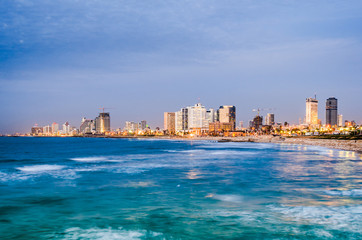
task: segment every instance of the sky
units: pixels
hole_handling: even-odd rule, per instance
[[[333,96],[338,99],[338,112],[346,119],[362,123],[362,0],[341,1],[329,0],[312,1],[274,0],[257,1],[251,0],[148,1],[94,0],[1,0],[0,8],[0,133],[29,132],[33,124],[46,125],[56,122],[62,124],[68,120],[72,126],[79,127],[82,116],[93,120],[104,106],[110,112],[112,128],[123,127],[125,122],[146,120],[152,128],[163,126],[163,112],[174,112],[183,107],[193,105],[199,101],[208,108],[217,108],[222,105],[236,105],[237,121],[249,122],[255,114],[251,109],[260,108],[271,109],[260,113],[274,112],[277,122],[297,123],[305,116],[305,99],[316,94],[319,101],[319,119],[325,120],[325,100]]]

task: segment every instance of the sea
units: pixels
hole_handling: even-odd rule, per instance
[[[190,239],[314,239],[362,239],[362,157],[359,153],[312,146],[265,143],[219,142],[202,140],[118,139],[114,138],[28,137],[0,137],[0,239]]]

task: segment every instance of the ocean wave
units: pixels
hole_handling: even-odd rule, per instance
[[[362,189],[353,189],[351,190],[327,190],[323,192],[327,194],[327,195],[336,196],[348,196],[357,197],[362,196]]]
[[[96,156],[92,157],[84,157],[70,158],[70,160],[71,160],[79,162],[122,162],[121,156]]]
[[[50,165],[44,164],[46,165],[36,165],[26,166],[15,168],[23,172],[30,173],[37,173],[53,171],[60,170],[64,168],[66,166],[58,165]]]
[[[358,233],[362,233],[361,223],[362,221],[362,205],[346,206],[285,206],[271,206],[270,208],[273,212],[277,212],[281,214],[285,221],[293,221],[302,224],[323,225],[329,229],[345,231],[350,231]]]
[[[62,233],[64,239],[101,239],[108,240],[106,239],[125,240],[136,240],[153,238],[156,239],[164,239],[163,234],[155,232],[143,230],[126,230],[120,227],[115,229],[113,228],[94,228],[84,229],[76,227],[66,229],[64,233]],[[55,236],[49,236],[52,237],[57,237]]]
[[[243,197],[239,195],[229,194],[222,195],[216,194],[215,195],[211,194],[212,195],[207,195],[210,197],[217,200],[225,202],[238,203],[242,203],[243,201]]]

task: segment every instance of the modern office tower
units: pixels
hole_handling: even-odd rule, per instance
[[[104,112],[101,113],[100,112],[98,117],[96,117],[95,122],[96,132],[101,133],[109,132],[110,130],[110,113]]]
[[[188,108],[188,129],[193,130],[208,130],[209,125],[208,127],[209,122],[206,119],[206,109],[202,104],[198,103],[193,106],[189,107]]]
[[[144,130],[147,128],[147,124],[146,120],[142,120],[139,124],[139,129],[143,131]]]
[[[274,114],[272,113],[268,113],[266,117],[265,124],[266,125],[270,125],[268,126],[274,125],[275,121],[274,120]]]
[[[337,125],[338,116],[337,109],[338,101],[335,97],[331,97],[326,100],[326,125],[335,126]]]
[[[258,115],[256,116],[255,116],[252,122],[252,126],[251,124],[252,128],[254,128],[256,130],[257,130],[261,129],[263,122],[263,117]]]
[[[235,106],[225,105],[224,106],[220,106],[220,107],[218,110],[218,121],[222,123],[232,123],[233,129],[234,130],[236,126],[236,110]]]
[[[315,125],[319,124],[318,123],[318,101],[315,96],[315,98],[307,98],[306,101],[306,124]]]
[[[37,123],[35,126],[31,128],[31,134],[34,135],[41,135],[43,132],[43,128],[38,126]]]
[[[70,124],[67,122],[66,121],[63,125],[63,134],[69,134],[70,132]]]
[[[59,130],[59,124],[58,124],[54,122],[53,124],[52,122],[52,132],[53,134],[57,134],[57,133]]]
[[[46,125],[48,126],[44,126],[43,129],[43,134],[50,135],[52,134],[52,129],[50,125]]]
[[[92,120],[88,120],[90,119],[83,118],[79,129],[80,133],[84,134],[87,133],[91,133],[93,129],[94,121]]]
[[[187,131],[188,129],[188,116],[189,108],[181,108],[181,110],[175,113],[175,127],[176,131],[183,132]]]
[[[137,132],[139,127],[139,124],[135,122],[126,121],[125,123],[125,127],[124,130],[130,132]]]
[[[213,109],[210,109],[206,111],[206,120],[207,124],[205,125],[209,125],[208,124],[216,121],[217,116],[217,112]]]
[[[176,116],[175,112],[164,112],[164,130],[168,131],[170,133],[174,133],[175,131],[175,114]]]
[[[337,123],[339,127],[343,127],[343,115],[339,114],[341,115],[338,115],[338,122]]]

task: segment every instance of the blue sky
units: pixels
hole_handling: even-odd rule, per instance
[[[237,121],[249,121],[254,115],[252,108],[273,108],[277,121],[296,122],[305,115],[305,98],[318,94],[320,117],[324,121],[325,100],[332,95],[339,99],[339,113],[344,115],[344,119],[355,120],[360,124],[362,119],[361,103],[362,71],[362,1],[300,1],[284,0],[255,1],[249,0],[227,1],[158,1],[84,0],[2,0],[0,4],[0,94],[1,107],[0,133],[27,132],[34,123],[45,125],[55,121],[61,123],[67,121],[78,127],[82,117],[95,118],[101,106],[110,107],[112,128],[124,127],[124,121],[136,121],[147,120],[152,127],[163,126],[163,111],[176,111],[180,108],[200,101],[208,107],[216,108],[221,105],[235,105],[237,109]]]

